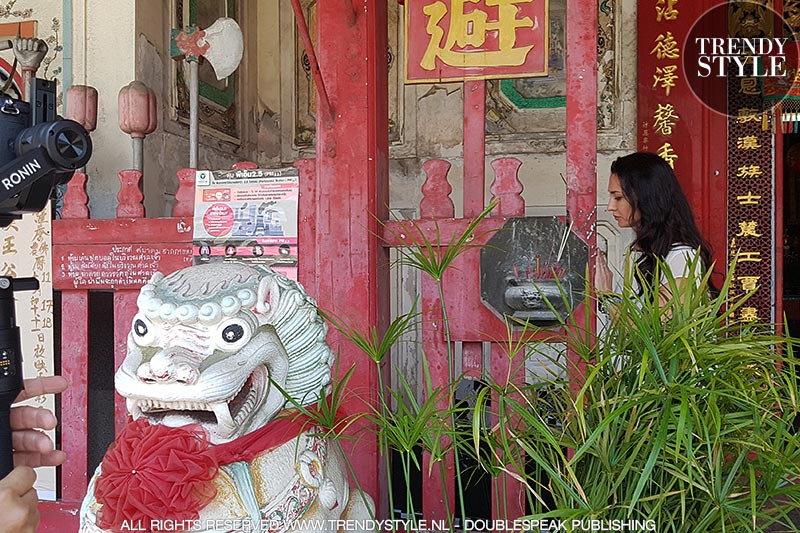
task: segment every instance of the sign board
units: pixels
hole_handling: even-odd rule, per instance
[[[234,261],[266,265],[296,280],[298,232],[297,214],[299,173],[295,167],[278,169],[251,169],[216,171],[197,171],[195,182],[194,247],[193,251],[195,264],[213,261]]]
[[[425,83],[479,79],[547,76],[548,72],[548,0],[406,0],[405,5],[406,83]]]
[[[191,265],[192,251],[188,243],[184,244],[109,244],[83,245],[79,249],[66,245],[55,246],[53,250],[54,286],[58,289],[97,289],[101,290],[122,289],[138,289],[150,280],[151,276],[158,271],[165,273],[174,271]]]

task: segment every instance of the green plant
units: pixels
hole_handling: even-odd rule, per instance
[[[730,274],[719,295],[712,299],[703,288],[707,280],[678,284],[669,272],[664,272],[672,298],[659,298],[661,287],[645,287],[641,297],[628,290],[619,296],[614,324],[587,342],[586,329],[566,320],[562,325],[572,334],[566,339],[577,360],[551,360],[554,370],[573,377],[572,384],[560,378],[545,378],[533,385],[516,385],[512,380],[491,382],[474,409],[484,411],[490,390],[497,399],[491,407],[494,423],[487,428],[475,422],[472,435],[475,450],[484,441],[495,454],[493,462],[527,475],[520,477],[529,489],[529,507],[534,517],[568,520],[652,521],[660,532],[762,531],[800,503],[800,442],[791,427],[798,413],[797,370],[793,352],[795,339],[774,334],[762,325],[737,323],[734,313],[747,299],[728,299]],[[576,363],[583,363],[582,382],[575,388]]]

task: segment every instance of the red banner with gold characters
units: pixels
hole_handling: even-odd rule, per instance
[[[478,79],[545,76],[547,71],[549,21],[548,23],[548,0],[405,0],[406,83],[417,83],[455,81]]]
[[[773,132],[770,126],[770,108],[774,103],[765,103],[761,95],[762,84],[780,83],[784,68],[794,65],[788,40],[773,32],[780,17],[764,5],[753,2],[691,2],[687,0],[650,0],[639,3],[638,41],[639,73],[638,100],[638,149],[656,152],[672,166],[692,205],[696,218],[705,219],[705,228],[718,228],[725,219],[725,249],[719,240],[715,242],[716,271],[724,274],[726,254],[728,263],[735,263],[731,289],[731,297],[750,295],[748,302],[738,309],[734,318],[741,322],[771,322],[774,296],[772,289],[773,251],[775,242],[772,215],[774,201],[772,147]],[[724,158],[709,147],[723,147],[722,140],[726,148]],[[724,216],[718,199],[722,194],[727,198]]]
[[[682,57],[685,39],[696,17],[697,9],[689,0],[651,0],[639,3],[638,53],[639,61],[638,112],[638,145],[640,150],[655,152],[667,161],[682,181],[692,171],[692,144],[700,139],[691,139],[700,130],[689,123],[699,115],[692,106],[695,101],[684,72]]]

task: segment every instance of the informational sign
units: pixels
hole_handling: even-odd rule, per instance
[[[546,76],[548,72],[548,0],[414,0],[405,2],[406,18],[406,83],[423,83],[478,79]]]
[[[109,290],[118,289],[137,289],[147,283],[155,272],[170,272],[192,265],[192,249],[187,245],[175,244],[123,244],[117,245],[109,244],[87,245],[81,246],[79,251],[70,246],[56,246],[53,253],[54,270],[53,275],[55,287],[63,289]]]
[[[193,252],[195,264],[213,261],[237,261],[268,266],[296,280],[297,256],[297,234],[298,170],[293,167],[277,169],[259,169],[212,171],[197,171],[195,183],[194,248]]]
[[[15,292],[16,322],[20,329],[23,364],[23,372],[25,379],[54,374],[53,344],[53,311],[52,280],[50,268],[51,248],[51,229],[49,208],[41,212],[28,215],[5,228],[0,229],[0,275],[18,278],[35,277],[39,280],[39,290]],[[37,468],[37,480],[35,486],[41,500],[56,500],[56,480],[54,467]],[[28,404],[54,411],[55,402],[52,396],[41,396],[28,400]],[[54,438],[54,431],[49,431],[50,438]]]

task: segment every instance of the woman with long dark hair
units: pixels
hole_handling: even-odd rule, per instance
[[[700,255],[699,266],[704,270],[712,268],[712,255],[710,247],[699,231],[687,199],[672,169],[666,161],[656,154],[647,152],[636,152],[617,159],[612,163],[608,189],[610,197],[607,208],[621,228],[633,228],[636,236],[631,246],[631,260],[634,264],[634,293],[642,294],[645,286],[654,287],[656,267],[659,260],[667,265],[679,288],[689,276],[698,276],[702,273],[689,270],[694,266],[698,266],[697,256],[698,250]],[[597,254],[595,283],[598,293],[611,292],[613,287],[613,275],[603,255]],[[667,298],[669,291],[662,272],[660,276],[660,295]]]

